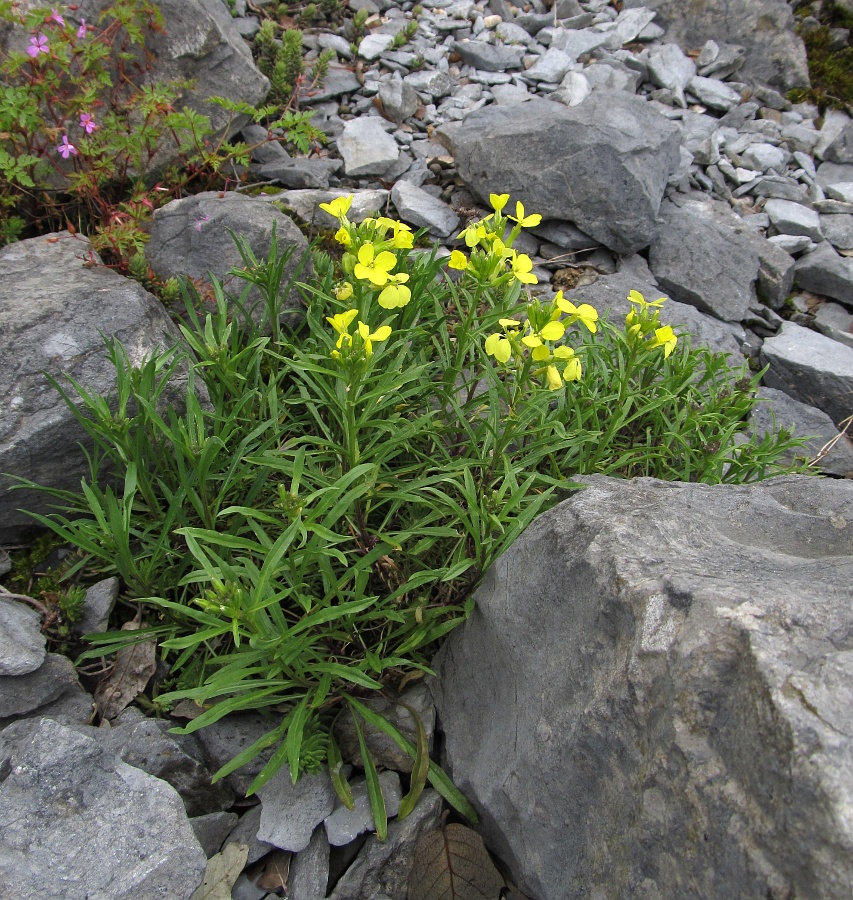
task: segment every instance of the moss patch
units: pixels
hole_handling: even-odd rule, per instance
[[[821,27],[802,34],[807,53],[811,85],[811,89],[798,88],[789,92],[788,98],[794,102],[809,101],[823,107],[843,108],[853,104],[853,41],[849,37],[847,46],[842,49],[832,49],[833,41],[831,28],[848,28],[853,38],[853,15],[831,1],[823,4],[819,16]],[[810,7],[801,7],[800,16],[811,13]]]

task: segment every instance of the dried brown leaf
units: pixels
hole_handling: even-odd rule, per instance
[[[479,834],[471,829],[459,824],[452,824],[426,834],[417,843],[414,853],[414,861],[408,884],[408,900],[498,900],[506,884],[491,859]]]
[[[110,721],[118,716],[146,687],[156,668],[156,642],[152,640],[124,648],[117,653],[112,671],[98,685],[94,694],[95,704],[102,718]],[[137,630],[148,626],[139,617],[122,625],[122,630]]]
[[[248,856],[249,849],[247,845],[235,843],[229,843],[222,851],[209,859],[203,883],[192,896],[189,900],[232,900],[232,887],[245,867]]]
[[[188,720],[193,720],[205,712],[205,708],[191,700],[185,699],[176,704],[172,709],[170,713],[171,717]]]
[[[292,853],[278,849],[267,857],[265,866],[262,876],[255,882],[258,888],[270,890],[286,889]]]

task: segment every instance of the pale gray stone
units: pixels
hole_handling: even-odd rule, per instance
[[[275,728],[277,724],[273,719],[267,718],[258,713],[238,713],[228,715],[194,733],[194,737],[201,744],[209,767],[214,773],[257,740]],[[274,748],[267,748],[251,761],[227,776],[225,780],[239,798],[244,796],[252,782],[269,760]]]
[[[276,848],[273,844],[260,840],[258,836],[260,825],[262,806],[259,804],[252,807],[242,815],[227,837],[223,844],[234,843],[246,845],[249,849],[247,860],[247,865],[251,865],[261,859]]]
[[[331,63],[328,72],[321,85],[310,88],[306,86],[300,91],[299,102],[301,106],[311,106],[343,95],[358,92],[362,86],[352,69],[336,63]]]
[[[853,306],[853,259],[840,256],[827,240],[817,245],[815,250],[799,258],[795,271],[795,284],[811,292],[827,296],[849,305]]]
[[[696,73],[695,63],[675,44],[665,44],[650,53],[648,61],[648,70],[652,82],[659,86],[671,90],[679,106],[685,107],[684,90]]]
[[[362,900],[367,897],[373,900],[406,900],[409,874],[414,860],[413,853],[418,840],[425,834],[436,829],[439,825],[442,806],[441,797],[433,789],[425,789],[412,813],[406,819],[389,822],[387,840],[381,843],[375,836],[369,837],[356,860],[343,875],[330,896],[330,900]]]
[[[853,164],[840,164],[832,162],[823,162],[817,167],[816,182],[823,188],[844,183],[853,183]]]
[[[33,609],[17,601],[0,598],[0,677],[12,677],[24,675],[37,670],[42,664],[45,658],[45,638],[40,629],[41,620],[39,614]]]
[[[509,84],[493,86],[492,91],[495,101],[499,105],[510,106],[514,106],[532,99],[534,95],[529,92],[526,86],[522,85]]]
[[[805,236],[797,236],[780,234],[768,238],[768,242],[772,243],[786,252],[791,255],[798,254],[815,246],[811,239]]]
[[[825,191],[828,198],[847,203],[853,204],[853,181],[831,184],[826,186]]]
[[[623,9],[619,14],[615,22],[616,30],[620,40],[620,44],[630,43],[637,39],[654,20],[656,13],[644,7],[632,9]]]
[[[326,897],[329,877],[329,844],[324,827],[318,825],[306,849],[292,856],[288,877],[287,888],[289,900],[319,900]]]
[[[822,241],[823,237],[820,227],[820,218],[817,212],[801,204],[781,199],[769,199],[765,205],[765,212],[769,215],[771,223],[775,226],[779,233],[805,236],[816,242]]]
[[[117,577],[111,577],[97,582],[86,590],[82,617],[78,622],[74,623],[74,627],[78,634],[101,633],[108,629],[110,615],[118,598],[119,590],[119,581]]]
[[[788,452],[784,460],[793,462],[796,456],[814,459],[827,444],[834,442],[833,446],[817,465],[818,471],[840,477],[853,477],[853,443],[848,436],[839,436],[839,432],[829,416],[812,406],[794,399],[782,391],[762,386],[757,393],[762,401],[755,406],[750,419],[750,431],[759,438],[780,428],[791,429],[796,437],[809,437],[805,448],[798,453]]]
[[[502,42],[508,44],[520,44],[529,48],[536,44],[531,32],[516,21],[510,22],[500,22],[496,27],[495,32]],[[546,21],[538,30],[548,24]]]
[[[260,164],[279,162],[292,158],[279,140],[271,139],[273,137],[266,127],[254,124],[244,126],[241,134],[243,141],[250,147],[250,157],[253,162]]]
[[[87,390],[115,402],[115,371],[106,358],[104,340],[118,340],[129,352],[131,365],[139,365],[144,358],[181,342],[180,334],[160,302],[139,285],[105,266],[87,239],[64,232],[16,242],[0,249],[0,353],[6,364],[0,387],[0,472],[25,477],[46,486],[79,492],[81,479],[90,475],[90,467],[78,444],[91,453],[94,444],[45,376],[51,376],[69,389],[65,376],[71,376]],[[34,520],[17,510],[21,508],[44,514],[50,513],[56,500],[33,490],[11,491],[11,480],[0,474],[0,543],[15,544]],[[162,399],[180,408],[186,397],[187,365],[180,365]],[[207,398],[203,385],[198,388],[199,397]]]
[[[383,127],[382,120],[375,117],[362,117],[351,120],[345,124],[343,132],[337,141],[337,147],[344,161],[345,173],[349,176],[372,175],[381,175],[397,162],[399,154],[399,147],[396,141]]]
[[[224,842],[239,819],[235,813],[220,811],[194,817],[189,820],[194,833],[206,855],[209,858],[219,852]]]
[[[0,789],[0,883],[14,887],[16,900],[150,900],[155,897],[189,898],[202,882],[207,859],[193,832],[179,795],[168,784],[120,761],[91,738],[44,718],[12,724],[0,734],[0,770],[5,774]]]
[[[339,197],[353,196],[352,204],[347,214],[350,222],[358,223],[384,209],[389,196],[389,191],[380,189],[349,190],[336,188],[325,190],[289,190],[277,195],[271,195],[271,199],[279,200],[289,209],[293,210],[299,218],[306,222],[323,228],[338,227],[338,219],[320,208],[320,203],[327,203]]]
[[[820,222],[821,231],[828,242],[838,250],[848,250],[853,249],[853,215],[843,214],[841,215],[820,215]]]
[[[824,114],[819,139],[814,148],[814,153],[817,158],[824,159],[824,155],[830,147],[848,126],[851,118],[844,111],[832,108],[827,108]],[[841,162],[838,160],[831,160],[835,163]]]
[[[391,198],[402,220],[410,225],[429,228],[431,233],[440,237],[447,237],[459,227],[459,218],[447,204],[410,182],[398,181],[391,190]]]
[[[588,487],[539,517],[485,575],[472,616],[448,638],[432,665],[438,676],[432,684],[445,737],[444,763],[458,788],[475,804],[487,845],[506,863],[521,891],[542,899],[643,896],[648,898],[801,896],[844,899],[853,890],[853,827],[847,813],[853,798],[849,685],[853,672],[853,618],[849,586],[853,577],[853,482],[797,476],[747,486],[668,483],[643,478],[627,481],[596,476],[581,479]]]
[[[481,41],[466,41],[456,41],[452,47],[461,57],[463,62],[478,69],[490,72],[504,72],[509,69],[522,69],[522,59],[525,49],[512,46],[487,44]]]
[[[793,286],[796,261],[784,248],[755,232],[745,230],[742,234],[749,240],[759,259],[759,267],[756,291],[759,300],[772,309],[777,311],[782,308]]]
[[[67,657],[57,654],[51,653],[46,655],[39,668],[17,676],[0,675],[0,719],[15,716],[21,716],[34,711],[55,700],[65,693],[68,689],[78,685],[78,679],[73,665]]]
[[[558,90],[552,96],[569,107],[575,107],[579,105],[588,97],[592,90],[592,85],[583,72],[579,71],[568,72],[564,78]]]
[[[741,101],[741,95],[722,81],[697,75],[690,80],[686,88],[688,92],[698,99],[700,103],[710,108],[726,112],[737,106]]]
[[[658,236],[650,248],[649,257],[650,267],[660,286],[676,300],[690,304],[725,321],[737,322],[743,319],[755,298],[754,284],[759,272],[759,258],[746,237],[734,233],[726,226],[717,222],[708,210],[696,205],[679,208],[669,202],[661,206],[661,225]]]
[[[317,775],[305,774],[293,785],[289,769],[286,764],[258,791],[262,803],[258,838],[282,849],[297,852],[303,850],[308,844],[314,830],[334,809],[336,794],[326,771]]]
[[[841,164],[853,164],[853,121],[847,123],[839,134],[826,149],[822,157],[828,161]]]
[[[384,51],[388,50],[393,40],[393,36],[389,34],[375,33],[370,33],[360,40],[358,51],[359,56],[369,61],[376,60]]]
[[[426,94],[436,100],[446,96],[452,93],[454,85],[453,81],[446,73],[439,70],[422,70],[405,75],[403,81],[418,93]]]
[[[587,30],[570,30],[559,28],[554,30],[550,43],[550,47],[564,51],[572,61],[577,62],[579,57],[601,46],[607,41],[608,35]]]
[[[557,83],[561,81],[574,64],[574,60],[564,51],[551,47],[528,69],[524,73],[524,78],[532,81]]]
[[[381,82],[379,89],[379,97],[382,102],[382,107],[385,117],[399,125],[415,114],[420,104],[420,101],[415,90],[410,83],[404,82],[400,74],[395,72],[387,79]]]
[[[332,49],[340,57],[347,59],[352,59],[353,53],[349,43],[343,36],[328,32],[322,32],[317,35],[318,39],[318,44],[321,49]]]
[[[772,169],[781,174],[792,156],[782,148],[768,143],[761,142],[750,145],[741,155],[742,160],[745,165],[764,172]]]
[[[656,230],[656,217],[667,179],[679,162],[679,132],[677,127],[653,111],[646,102],[625,92],[601,91],[594,91],[582,104],[571,109],[541,98],[515,107],[488,106],[471,114],[449,135],[459,174],[471,191],[485,202],[497,186],[543,218],[569,220],[610,249],[621,254],[632,253],[651,242]],[[555,153],[555,147],[571,147],[571,153]],[[526,162],[522,171],[519,160]]]
[[[354,808],[350,810],[337,799],[335,809],[323,822],[329,844],[333,846],[341,846],[349,843],[365,831],[376,830],[369,799],[366,780],[361,776],[350,779],[349,784],[353,794]],[[381,771],[378,776],[388,818],[396,816],[402,796],[399,774],[391,771]]]
[[[825,412],[837,425],[853,413],[853,348],[792,322],[785,322],[777,335],[764,341],[761,352],[763,364],[769,364],[770,368],[764,377],[764,384],[783,390],[794,398],[812,405]]]

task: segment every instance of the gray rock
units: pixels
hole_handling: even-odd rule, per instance
[[[679,129],[649,108],[647,102],[623,92],[594,91],[581,105],[570,109],[540,98],[516,107],[486,107],[469,115],[450,136],[457,168],[466,185],[485,202],[496,185],[524,203],[526,209],[547,218],[569,220],[610,249],[624,255],[646,246],[655,235],[655,221],[666,182],[679,160]],[[572,154],[555,154],[554,147],[572,147]],[[518,160],[524,160],[523,171]]]
[[[514,106],[532,99],[534,95],[529,92],[526,86],[513,84],[494,85],[492,91],[495,102],[499,105],[510,106]]]
[[[376,60],[383,52],[389,48],[393,40],[393,36],[389,34],[372,33],[367,35],[360,41],[358,51],[359,56],[369,61]]]
[[[347,59],[352,59],[353,53],[350,44],[343,36],[327,32],[321,32],[318,36],[318,44],[321,49],[332,49],[340,57]]]
[[[73,665],[67,657],[51,653],[45,656],[44,660],[39,668],[18,676],[0,675],[0,719],[30,713],[57,699],[69,689],[78,685],[77,676]]]
[[[377,189],[355,190],[344,190],[340,189],[320,190],[290,190],[274,196],[305,222],[325,228],[337,227],[338,220],[318,207],[322,203],[327,203],[338,197],[352,195],[354,200],[347,214],[349,221],[358,223],[384,209],[389,197],[389,191]]]
[[[654,84],[672,91],[675,98],[680,106],[685,107],[684,90],[696,73],[696,66],[692,59],[686,56],[676,44],[665,44],[650,53],[648,61],[649,76]]]
[[[91,729],[88,733],[123,761],[171,785],[181,797],[186,807],[188,815],[193,817],[221,811],[231,806],[235,800],[234,793],[224,780],[212,785],[212,773],[203,762],[203,752],[194,735],[172,735],[167,732],[173,725],[166,720],[144,719],[108,729]]]
[[[726,112],[737,106],[741,101],[741,95],[723,82],[716,79],[703,77],[697,75],[692,78],[687,86],[687,91],[698,99],[700,103],[710,108]]]
[[[252,807],[242,815],[223,843],[236,843],[246,845],[249,849],[247,860],[247,865],[251,865],[261,859],[276,848],[273,844],[262,841],[258,838],[262,808],[260,804]]]
[[[429,95],[434,100],[447,96],[452,92],[454,84],[451,78],[445,73],[439,70],[422,70],[404,76],[403,82],[419,93]]]
[[[824,241],[812,252],[798,259],[795,271],[795,283],[800,287],[811,292],[827,296],[853,307],[853,260],[839,255],[828,241]]]
[[[853,204],[853,182],[842,182],[826,186],[826,196],[832,200],[836,200],[848,204]]]
[[[209,858],[219,852],[224,842],[239,819],[235,813],[220,811],[191,818],[190,823],[195,835],[206,855]]]
[[[643,7],[632,9],[623,9],[619,14],[615,22],[615,29],[621,44],[631,43],[637,39],[652,23],[657,13]]]
[[[289,872],[287,887],[289,900],[319,900],[326,897],[329,877],[329,844],[324,827],[317,827],[307,847],[292,857]]]
[[[334,809],[336,795],[327,772],[317,775],[305,774],[293,785],[289,769],[286,764],[258,791],[262,804],[258,838],[279,848],[296,852],[303,850],[308,844],[314,830]]]
[[[848,818],[853,760],[849,707],[853,621],[849,592],[852,575],[853,483],[798,476],[745,486],[665,483],[643,478],[624,481],[596,476],[583,479],[589,486],[536,520],[484,576],[471,618],[450,636],[432,665],[439,677],[432,684],[445,736],[445,763],[456,784],[477,807],[486,843],[508,866],[521,891],[544,900],[597,897],[769,896],[848,897],[853,886],[853,828]]]
[[[408,878],[412,866],[415,845],[424,834],[436,829],[439,825],[442,806],[441,797],[433,789],[425,789],[412,813],[406,819],[389,822],[387,840],[381,843],[375,836],[369,837],[356,860],[343,875],[330,896],[330,900],[361,900],[366,897],[375,900],[406,900],[408,888]]]
[[[828,108],[823,117],[819,139],[814,147],[814,153],[817,158],[824,159],[829,148],[839,138],[850,123],[850,117],[842,110]],[[838,159],[832,162],[840,162]]]
[[[116,339],[128,349],[132,365],[182,340],[160,302],[136,283],[105,267],[86,239],[63,232],[13,243],[0,250],[0,352],[5,362],[4,378],[0,382],[0,472],[26,477],[49,487],[79,491],[81,479],[90,475],[90,468],[78,444],[92,452],[92,442],[44,375],[51,376],[63,384],[67,374],[91,392],[115,401],[115,372],[105,357],[104,339]],[[15,543],[34,521],[17,509],[29,509],[46,515],[53,501],[37,491],[10,491],[11,481],[0,474],[0,543]],[[186,365],[178,369],[163,401],[180,405],[186,394]]]
[[[379,94],[384,114],[390,121],[401,124],[413,115],[420,105],[420,101],[414,88],[408,83],[403,81],[399,73],[394,72],[391,77],[380,84]]]
[[[678,0],[625,0],[624,8],[646,7],[657,12],[655,23],[666,27],[666,39],[683,47],[701,47],[709,38],[717,43],[728,42],[744,47],[746,59],[742,72],[744,78],[758,84],[772,86],[784,91],[810,85],[805,50],[802,40],[794,31],[795,22],[791,8],[785,0],[745,0],[734,5],[727,0],[705,0],[699,5]]]
[[[401,219],[405,222],[417,227],[427,227],[434,236],[447,237],[458,228],[459,218],[448,205],[416,185],[405,181],[398,181],[391,190],[391,198]]]
[[[257,176],[264,181],[276,181],[286,187],[295,189],[328,188],[331,176],[335,175],[342,167],[342,160],[323,158],[293,158],[265,164],[257,169]]]
[[[808,404],[795,400],[782,391],[762,386],[757,393],[763,401],[756,405],[750,418],[750,431],[760,438],[765,434],[771,433],[780,428],[792,429],[796,437],[809,437],[806,447],[800,454],[788,453],[785,460],[793,462],[795,455],[804,455],[810,459],[816,458],[822,449],[834,441],[832,448],[820,461],[817,467],[821,472],[841,477],[853,477],[853,442],[846,436],[839,436],[839,432],[828,415]]]
[[[524,26],[516,20],[510,22],[500,22],[495,29],[496,36],[505,44],[520,44],[530,48],[536,44],[529,27]],[[543,17],[534,15],[524,20],[537,32],[551,23],[553,19],[549,17],[551,21],[543,21]],[[534,20],[541,23],[537,29],[533,23]]]
[[[833,184],[853,182],[853,164],[841,164],[833,162],[823,162],[817,168],[816,181],[821,187],[826,188]]]
[[[760,142],[751,145],[740,155],[744,165],[765,172],[772,169],[782,174],[792,155],[780,147],[764,142]]]
[[[42,664],[45,658],[45,638],[40,629],[41,620],[39,615],[35,610],[16,601],[0,598],[0,677],[12,677],[24,675],[37,670]]]
[[[715,77],[721,79],[727,78],[742,67],[746,58],[743,46],[725,44],[717,45],[717,50],[712,60],[706,63],[702,61],[702,54],[697,61],[699,68],[698,74],[704,77]],[[712,42],[706,42],[706,47]]]
[[[410,713],[402,704],[411,707],[420,719],[425,731],[430,751],[433,745],[435,725],[435,710],[429,692],[423,684],[417,684],[406,689],[399,699],[399,705],[382,696],[371,697],[365,701],[366,705],[387,720],[413,742],[417,739],[416,725]],[[384,732],[367,722],[361,721],[360,726],[369,751],[376,764],[382,767],[405,773],[412,772],[413,758],[406,753]],[[336,721],[334,733],[345,761],[361,766],[361,757],[358,739],[350,712],[346,710]]]
[[[580,71],[568,72],[564,78],[559,89],[551,96],[568,107],[574,107],[579,105],[588,97],[592,90],[592,86],[588,78]]]
[[[815,244],[807,237],[803,236],[779,235],[768,237],[768,243],[771,243],[792,255],[814,248]]]
[[[352,177],[372,174],[381,175],[398,161],[399,148],[394,138],[386,132],[382,125],[382,120],[375,117],[361,117],[347,122],[341,135],[337,141],[338,149],[344,160],[345,174]]]
[[[24,718],[40,717],[47,718],[64,725],[75,727],[90,724],[95,716],[94,700],[92,696],[84,690],[80,684],[75,681],[56,699],[44,705]],[[0,723],[0,729],[4,724]]]
[[[821,333],[847,344],[853,347],[853,312],[840,304],[827,300],[820,304],[814,312],[814,324]]]
[[[784,248],[758,234],[743,232],[758,255],[759,267],[756,291],[759,300],[774,310],[779,311],[793,288],[796,261]]]
[[[545,220],[538,226],[531,230],[532,234],[549,242],[564,250],[585,250],[594,248],[598,242],[570,223],[557,220]]]
[[[194,736],[202,746],[211,771],[215,772],[260,738],[275,728],[277,724],[274,719],[267,718],[258,713],[239,713],[229,715],[195,732]],[[238,796],[244,796],[252,782],[269,760],[274,748],[268,748],[244,766],[227,776],[225,780]]]
[[[311,106],[343,95],[360,91],[362,86],[352,69],[333,63],[329,67],[329,71],[322,84],[312,89],[306,87],[301,90],[299,96],[299,102],[301,106]]]
[[[366,781],[363,777],[355,777],[350,780],[354,803],[354,808],[350,810],[337,799],[334,811],[324,820],[324,824],[329,844],[336,847],[351,843],[358,835],[370,830],[375,830],[374,818],[370,806]],[[381,771],[378,777],[385,802],[386,812],[389,818],[396,816],[402,797],[399,774],[391,771]]]
[[[820,229],[828,242],[838,250],[848,250],[853,249],[853,215],[847,214],[839,215],[820,215]]]
[[[528,81],[560,83],[569,70],[574,64],[574,60],[564,51],[551,47],[528,69],[524,73],[523,77]]]
[[[762,364],[771,366],[763,378],[766,385],[784,391],[794,398],[816,407],[826,413],[838,425],[849,416],[853,415],[853,348],[792,322],[785,322],[777,335],[764,341],[761,352]]]
[[[662,225],[657,238],[650,248],[649,259],[650,267],[661,287],[676,300],[690,304],[725,321],[736,322],[744,318],[755,297],[753,285],[758,276],[759,260],[748,239],[735,233],[712,218],[711,214],[695,205],[680,208],[666,202],[661,208]]]
[[[820,226],[820,219],[818,213],[801,204],[781,199],[769,199],[765,205],[765,212],[769,215],[771,223],[775,226],[779,233],[793,235],[804,235],[817,242],[823,239]]]
[[[275,139],[265,127],[251,123],[243,128],[242,135],[243,141],[250,146],[250,156],[252,161],[259,164],[276,163],[289,160],[290,156],[280,141]]]
[[[82,618],[73,626],[78,634],[102,633],[108,630],[109,618],[117,600],[119,592],[119,581],[116,576],[101,580],[86,590]]]
[[[765,197],[773,199],[782,199],[802,203],[807,202],[807,190],[805,185],[800,185],[787,178],[772,176],[768,176],[761,179],[753,186],[747,189],[758,197]]]
[[[508,69],[522,69],[522,60],[524,49],[512,46],[487,44],[481,41],[456,41],[452,47],[461,57],[464,64],[489,72],[504,72]]]
[[[203,283],[208,282],[211,274],[227,282],[229,291],[239,297],[247,286],[246,282],[226,275],[231,267],[243,268],[243,261],[228,229],[244,237],[260,262],[267,260],[274,225],[280,253],[292,247],[293,252],[285,268],[283,284],[294,277],[307,251],[307,241],[293,221],[266,202],[234,192],[205,192],[182,199],[173,201],[157,211],[149,228],[150,239],[146,245],[146,256],[154,272],[163,279],[183,275]],[[261,324],[265,320],[266,310],[259,291],[253,286],[244,305],[255,321]],[[282,314],[301,308],[301,298],[296,288],[291,288],[282,301]],[[306,262],[301,274],[304,278],[310,277],[310,262]]]
[[[14,887],[16,900],[95,900],[148,900],[155,897],[189,898],[203,880],[207,857],[195,837],[179,796],[168,784],[118,760],[94,740],[45,718],[13,724],[0,734],[0,769],[5,774],[0,790],[0,883]]]
[[[608,39],[608,35],[604,33],[598,33],[587,30],[571,30],[559,28],[554,30],[550,43],[550,47],[562,50],[575,62],[582,56],[603,45]]]

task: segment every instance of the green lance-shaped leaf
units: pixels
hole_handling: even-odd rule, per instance
[[[353,721],[355,726],[364,768],[369,800],[377,836],[380,841],[384,841],[387,836],[387,813],[384,798],[375,765],[367,747],[357,716],[353,712]]]
[[[346,808],[351,811],[355,805],[354,798],[349,784],[343,773],[343,763],[340,750],[332,734],[330,732],[327,748],[327,760],[330,778],[337,795]]]
[[[398,818],[403,819],[412,812],[425,786],[429,772],[430,762],[427,734],[420,717],[415,710],[406,704],[398,703],[409,712],[415,723],[417,740],[416,745],[416,752],[410,780],[410,790],[401,801],[398,812]]]

